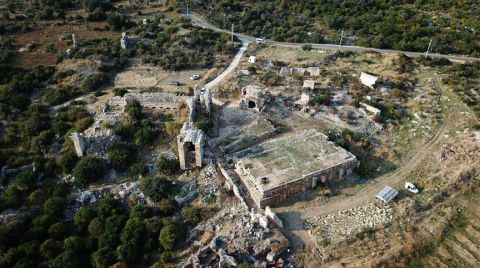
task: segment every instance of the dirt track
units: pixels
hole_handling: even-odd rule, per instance
[[[287,237],[292,241],[292,249],[297,250],[303,245],[311,243],[311,239],[305,229],[303,229],[303,219],[300,215],[307,215],[311,217],[327,214],[360,206],[374,199],[374,197],[384,186],[388,185],[393,186],[405,180],[406,176],[417,169],[428,155],[434,154],[439,143],[452,127],[454,128],[460,116],[460,110],[458,105],[445,105],[444,101],[440,101],[443,108],[443,120],[434,132],[434,134],[429,141],[418,147],[407,157],[399,168],[394,171],[378,177],[365,185],[354,195],[346,197],[331,198],[327,202],[311,204],[307,202],[297,205],[275,209],[283,220]],[[452,100],[452,93],[442,87],[439,79],[437,75],[432,74],[432,81],[442,100],[442,96],[447,96]]]

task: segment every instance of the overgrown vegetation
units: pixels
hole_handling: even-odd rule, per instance
[[[326,40],[337,43],[342,29],[353,39],[358,37],[357,45],[379,48],[385,48],[409,51],[426,51],[430,38],[433,40],[432,51],[442,53],[466,54],[477,57],[479,49],[478,41],[480,34],[477,30],[480,26],[477,16],[480,6],[471,1],[437,1],[433,0],[409,1],[376,0],[360,2],[354,0],[340,1],[316,1],[312,0],[290,1],[250,1],[246,0],[234,1],[221,0],[203,1],[195,0],[192,7],[198,12],[206,14],[208,19],[224,29],[230,29],[233,22],[237,32],[246,32],[258,37],[264,37],[278,41],[320,43]],[[184,7],[187,1],[177,1],[177,7]],[[188,1],[191,7],[193,1]]]

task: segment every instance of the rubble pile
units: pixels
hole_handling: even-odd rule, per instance
[[[80,208],[97,202],[98,199],[105,197],[110,196],[125,203],[133,205],[138,204],[154,205],[154,203],[146,197],[139,187],[139,182],[125,182],[127,183],[104,185],[95,187],[76,193],[73,197],[75,201],[75,207]]]
[[[385,224],[391,221],[393,217],[393,212],[391,207],[385,206],[380,206],[373,202],[365,205],[347,210],[340,211],[336,213],[324,215],[307,220],[304,224],[304,228],[308,229],[312,228],[313,232],[309,232],[314,236],[326,238],[332,242],[341,241],[368,228],[375,228]]]
[[[269,227],[267,217],[261,214],[246,210],[243,206],[236,204],[232,208],[224,210],[206,222],[198,225],[190,232],[192,235],[191,244],[200,248],[198,251],[181,264],[181,267],[236,267],[236,263],[255,263],[255,267],[262,267],[266,266],[267,262],[278,258],[289,246],[289,242],[277,229]],[[213,238],[209,241],[201,242],[201,234],[211,233]]]
[[[204,186],[201,191],[202,201],[206,204],[210,202],[211,200],[216,198],[220,195],[220,191],[221,185],[218,180],[219,176],[218,172],[217,172],[213,163],[209,163],[205,168],[203,168],[201,173],[199,177],[198,178]]]
[[[174,196],[174,200],[181,206],[186,203],[189,202],[194,199],[197,195],[197,185],[195,181],[191,181],[182,186],[181,191],[179,194]]]

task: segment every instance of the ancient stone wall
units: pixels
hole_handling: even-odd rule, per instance
[[[323,170],[313,174],[310,174],[298,180],[295,180],[275,188],[260,193],[261,196],[257,199],[253,198],[259,207],[263,208],[267,206],[276,204],[285,200],[295,194],[307,191],[309,189],[315,188],[320,182],[324,183],[328,181],[342,180],[345,175],[351,175],[358,162],[355,158],[347,162],[338,165],[328,169]],[[259,190],[255,188],[255,190]]]

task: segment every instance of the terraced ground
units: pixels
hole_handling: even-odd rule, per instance
[[[463,200],[463,209],[462,216],[455,222],[454,227],[445,237],[445,238],[438,246],[429,257],[424,259],[423,264],[428,267],[480,267],[480,206],[473,204],[480,204],[480,193],[478,190]]]

